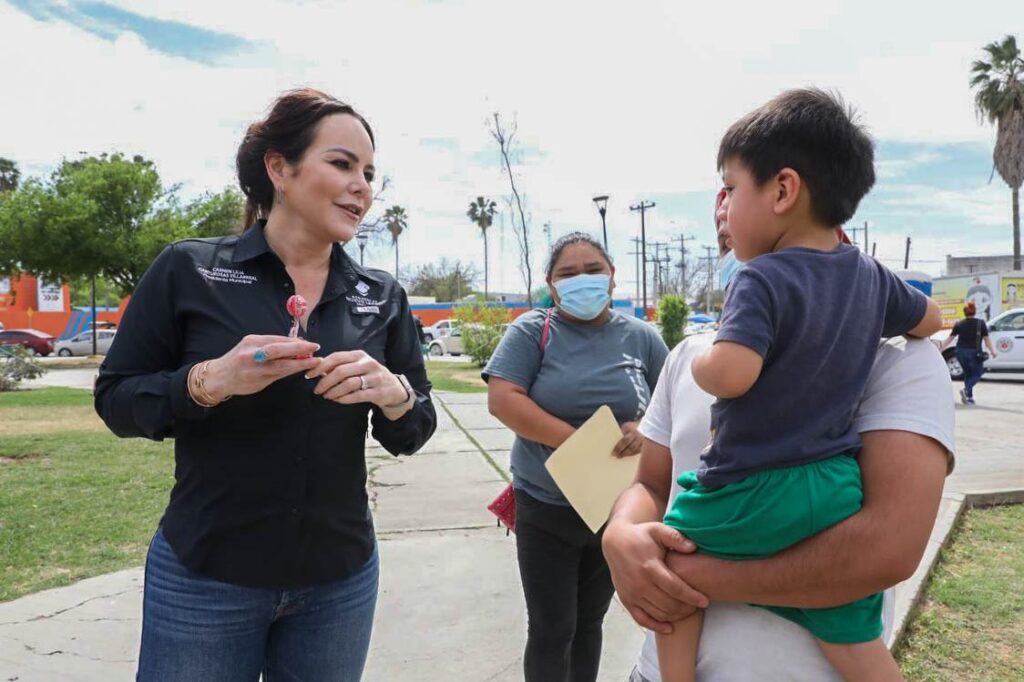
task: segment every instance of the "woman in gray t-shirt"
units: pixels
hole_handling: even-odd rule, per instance
[[[646,408],[668,351],[652,325],[609,308],[615,268],[602,245],[588,235],[576,231],[560,238],[553,247],[547,268],[547,281],[556,309],[532,311],[518,318],[509,328],[482,374],[488,385],[488,407],[516,436],[510,458],[516,497],[516,536],[518,561],[526,600],[529,624],[524,663],[526,682],[561,682],[596,680],[601,649],[602,623],[614,590],[601,549],[601,533],[594,534],[573,509],[543,466],[550,454],[602,405],[610,406],[624,433],[615,450],[617,456],[639,455],[641,439],[635,429]]]

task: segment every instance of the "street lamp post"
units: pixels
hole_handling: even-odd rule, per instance
[[[363,266],[364,256],[364,252],[368,239],[368,235],[366,231],[357,231],[356,238],[360,253],[360,266]]]
[[[606,252],[608,249],[606,222],[606,214],[608,197],[607,195],[593,196],[593,201],[597,207],[602,220],[602,225],[603,243]]]

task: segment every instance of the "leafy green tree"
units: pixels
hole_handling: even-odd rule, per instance
[[[505,308],[474,304],[457,307],[453,312],[454,318],[459,324],[463,350],[480,368],[485,366],[496,348],[509,323],[509,311]]]
[[[241,233],[245,226],[244,221],[245,197],[235,188],[227,188],[217,195],[208,193],[190,203],[185,210],[186,218],[191,226],[195,236],[204,237],[216,237]]]
[[[173,188],[165,189],[153,164],[138,155],[130,159],[120,154],[105,155],[63,161],[47,180],[29,179],[8,195],[0,206],[0,271],[24,270],[53,280],[102,278],[112,284],[118,296],[130,295],[154,258],[171,242],[185,237],[224,235],[236,229],[241,220],[241,199],[233,190],[202,197],[182,207]]]
[[[392,244],[395,249],[395,276],[397,280],[399,276],[399,257],[398,240],[400,236],[408,227],[408,217],[404,208],[398,205],[393,205],[385,211],[383,218],[387,231],[391,234]]]
[[[497,206],[495,202],[480,196],[474,201],[470,203],[467,215],[471,221],[477,225],[481,232],[484,242],[484,291],[485,301],[489,296],[488,267],[488,252],[487,231],[492,225]]]
[[[672,294],[665,294],[660,299],[658,309],[658,320],[664,342],[670,349],[674,347],[682,340],[685,323],[690,311],[683,296]]]
[[[1008,35],[1000,42],[992,42],[983,48],[990,59],[974,61],[970,86],[975,89],[975,107],[979,118],[997,126],[997,136],[993,154],[994,168],[1010,187],[1012,194],[1013,266],[1015,270],[1021,270],[1020,217],[1020,189],[1024,181],[1024,59],[1014,36]]]
[[[0,157],[0,193],[11,191],[17,189],[21,174],[15,161],[6,158]]]
[[[474,284],[478,278],[476,268],[471,264],[465,264],[458,260],[452,262],[443,257],[439,263],[420,266],[416,271],[407,277],[407,289],[410,295],[425,296],[433,296],[439,301],[457,301],[471,293]]]

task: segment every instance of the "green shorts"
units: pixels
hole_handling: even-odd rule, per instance
[[[755,559],[770,556],[851,516],[861,508],[863,496],[859,466],[852,456],[843,454],[806,465],[761,471],[738,482],[715,488],[708,488],[698,482],[696,471],[688,471],[678,477],[681,488],[663,522],[688,536],[706,554],[729,560]],[[882,631],[882,594],[878,593],[852,603],[830,608],[810,609],[768,606],[764,607],[804,627],[820,640],[832,643],[853,643],[870,641],[879,637]]]

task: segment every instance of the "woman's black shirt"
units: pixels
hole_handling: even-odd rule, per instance
[[[394,422],[369,404],[341,405],[313,394],[314,380],[305,380],[301,373],[279,380],[255,395],[237,396],[213,408],[201,408],[189,398],[185,381],[193,364],[225,354],[246,334],[286,335],[291,323],[285,304],[295,288],[283,264],[267,245],[261,222],[239,236],[184,240],[167,247],[145,274],[131,300],[95,385],[95,409],[118,437],[175,438],[175,481],[163,520],[164,535],[182,563],[196,573],[239,585],[280,589],[323,583],[351,575],[368,561],[376,544],[366,491],[365,439],[371,411],[372,436],[393,454],[411,454],[421,447],[435,431],[436,419],[415,326],[404,291],[389,274],[359,267],[335,243],[328,278],[320,303],[309,315],[305,338],[321,345],[319,357],[341,350],[362,349],[393,372],[406,375],[418,396],[414,408]]]
[[[955,325],[949,334],[957,336],[956,348],[960,349],[977,350],[981,350],[982,339],[988,336],[989,332],[986,324],[984,320],[973,317],[961,319]]]

